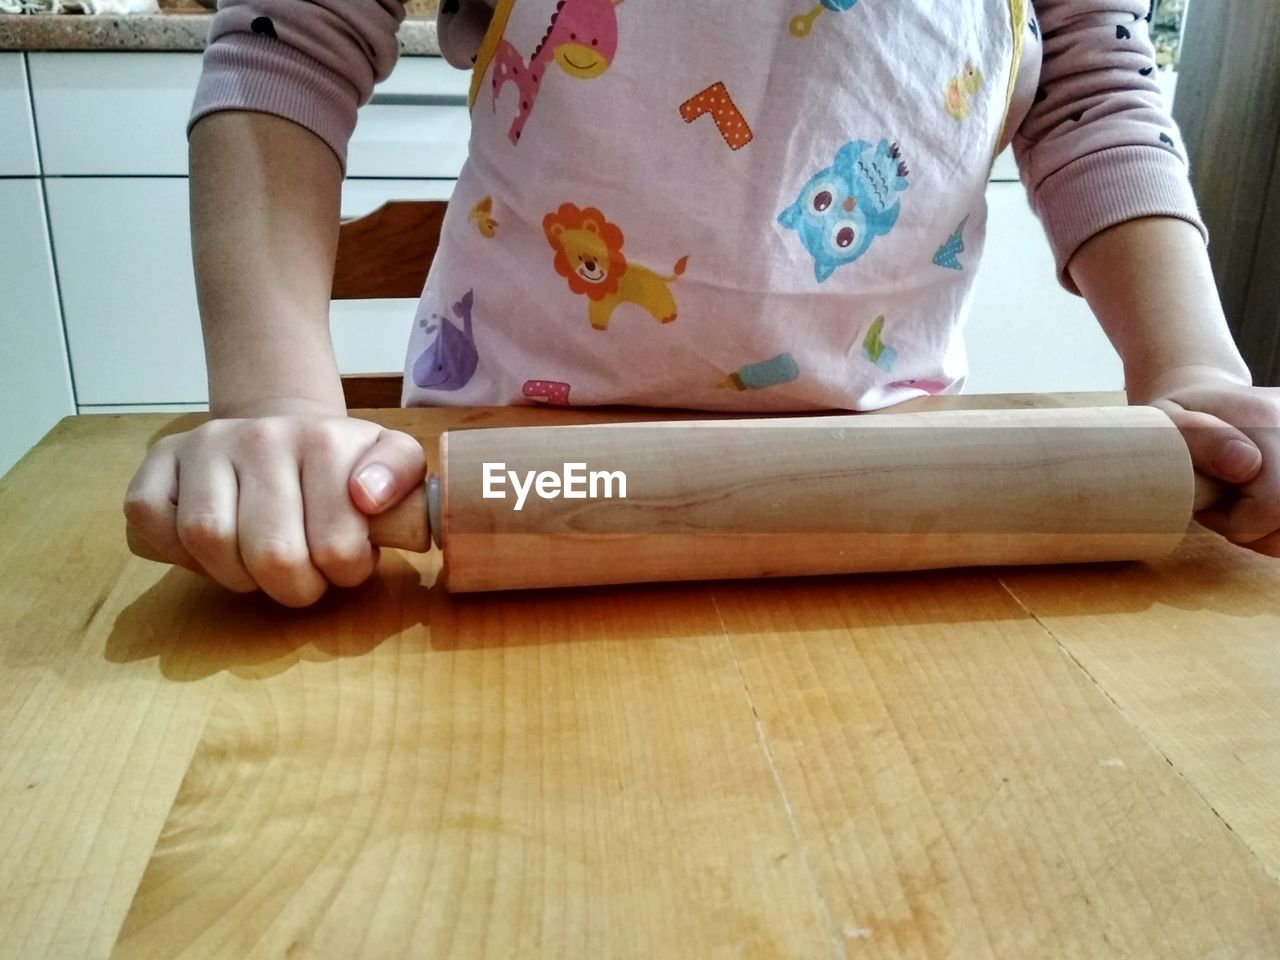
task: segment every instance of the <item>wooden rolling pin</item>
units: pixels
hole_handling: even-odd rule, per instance
[[[1109,407],[924,413],[475,429],[442,434],[435,473],[417,493],[371,523],[371,540],[381,545],[425,552],[432,540],[444,550],[443,584],[453,592],[637,582],[913,570],[962,566],[1156,559],[1172,550],[1186,533],[1194,511],[1210,505],[1221,495],[1217,484],[1195,475],[1186,444],[1174,424],[1155,407]]]

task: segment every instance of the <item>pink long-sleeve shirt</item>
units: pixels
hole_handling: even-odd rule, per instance
[[[926,392],[958,391],[967,370],[960,337],[986,220],[982,193],[992,157],[1011,140],[1032,207],[1040,217],[1068,289],[1067,263],[1083,242],[1111,225],[1152,214],[1179,217],[1204,230],[1188,180],[1186,156],[1155,79],[1145,0],[994,0],[951,3],[824,0],[747,7],[734,0],[672,8],[643,0],[447,0],[438,19],[442,54],[456,66],[475,69],[472,143],[409,342],[405,403],[632,403],[724,409],[873,408]],[[399,0],[223,0],[213,28],[191,123],[217,110],[238,109],[272,113],[306,126],[325,141],[343,163],[358,109],[395,64]]]

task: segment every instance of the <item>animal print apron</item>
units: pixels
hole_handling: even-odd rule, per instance
[[[1023,0],[784,0],[755,4],[729,0],[664,5],[651,0],[466,0],[444,6],[440,26],[443,49],[454,63],[474,60],[471,152],[456,187],[408,347],[405,405],[612,404],[760,411],[879,408],[925,393],[959,392],[967,370],[961,332],[985,232],[984,194],[992,160],[1025,114],[1040,66],[1036,26]]]

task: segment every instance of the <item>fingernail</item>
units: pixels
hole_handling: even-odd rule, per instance
[[[1243,480],[1253,475],[1260,463],[1261,455],[1257,448],[1238,439],[1232,439],[1226,443],[1213,463],[1213,469],[1226,479]]]
[[[374,505],[380,505],[385,501],[393,483],[393,477],[389,469],[381,464],[375,463],[366,466],[356,475],[356,482],[362,487]]]

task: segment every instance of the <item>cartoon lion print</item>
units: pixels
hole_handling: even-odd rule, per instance
[[[688,256],[682,257],[674,266],[671,275],[662,276],[639,264],[629,263],[622,251],[624,239],[622,231],[593,206],[581,209],[569,202],[544,218],[544,232],[555,253],[554,265],[558,274],[566,279],[572,293],[586,296],[589,301],[588,319],[594,329],[606,330],[615,309],[622,303],[634,303],[663,324],[677,319],[677,306],[669,285],[685,272]]]

